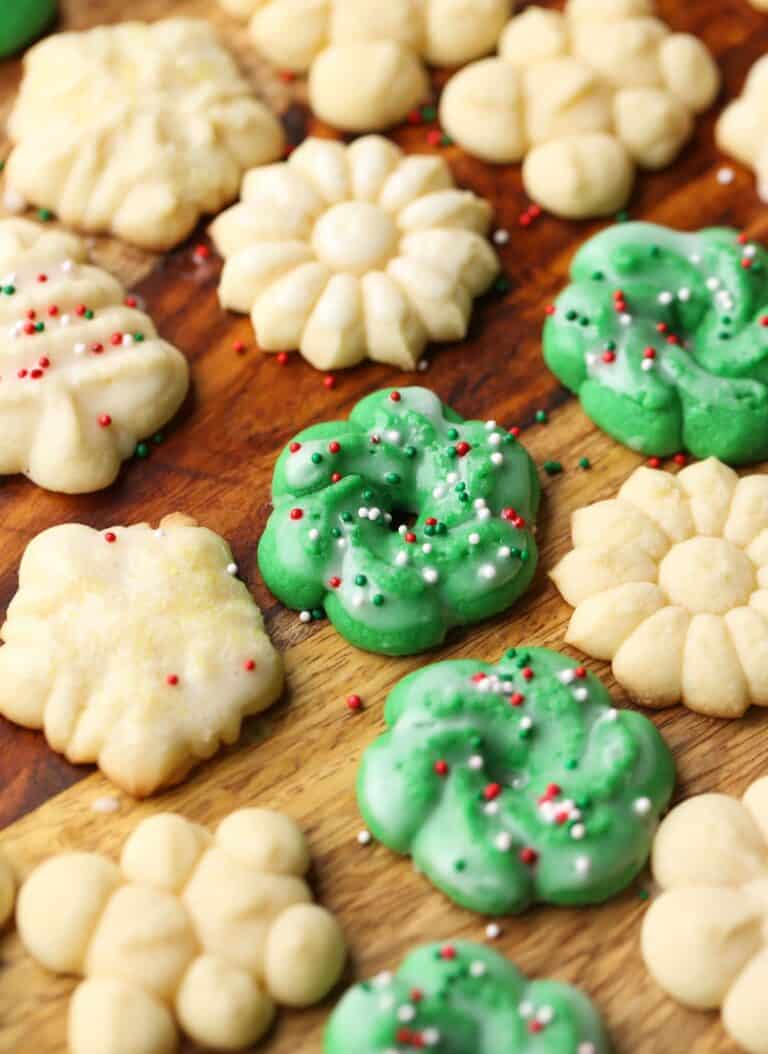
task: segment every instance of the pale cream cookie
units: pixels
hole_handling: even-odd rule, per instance
[[[190,375],[185,357],[174,347],[159,338],[153,324],[113,276],[89,263],[85,246],[78,237],[21,219],[0,219],[0,475],[23,473],[43,488],[66,493],[92,492],[110,485],[117,476],[122,462],[133,454],[138,440],[156,432],[176,413],[187,393]]]
[[[665,707],[679,702],[707,716],[739,718],[751,705],[768,706],[768,475],[737,476],[728,466],[713,458],[687,467],[676,476],[646,467],[639,467],[622,486],[617,497],[577,510],[572,519],[573,548],[550,574],[566,601],[575,608],[566,636],[567,641],[593,657],[612,661],[616,681],[635,699],[646,706]]]
[[[237,17],[250,19],[250,34],[262,52],[281,68],[310,74],[309,91],[313,111],[324,121],[348,131],[377,131],[398,123],[428,95],[429,85],[424,62],[443,67],[459,66],[492,50],[514,6],[514,0],[315,0],[219,0],[223,7]]]
[[[280,694],[283,680],[282,663],[265,632],[262,617],[246,586],[237,578],[231,550],[223,539],[183,515],[167,516],[156,531],[145,524],[102,531],[71,523],[44,531],[28,545],[21,563],[18,592],[11,602],[0,635],[0,714],[28,728],[43,728],[50,746],[75,763],[96,762],[108,777],[133,796],[142,797],[183,779],[192,767],[238,739],[243,718],[267,708]]]
[[[663,891],[645,915],[642,934],[642,950],[646,965],[659,985],[677,1001],[697,1009],[721,1009],[724,1029],[748,1054],[768,1054],[768,1005],[765,994],[768,983],[768,778],[761,778],[749,787],[741,801],[722,794],[703,794],[684,802],[672,811],[657,831],[652,858],[653,875]]]
[[[474,297],[486,291],[498,273],[499,262],[486,236],[491,216],[490,204],[468,191],[457,190],[449,167],[439,156],[405,155],[389,139],[370,135],[349,144],[312,138],[305,141],[286,162],[253,170],[245,176],[241,202],[219,216],[210,227],[213,240],[226,261],[218,294],[223,307],[250,313],[259,344],[266,351],[298,349],[314,367],[325,370],[352,366],[367,358],[413,370],[427,341],[457,341],[466,335]]]
[[[758,192],[763,201],[768,201],[768,83],[768,54],[752,65],[741,95],[725,108],[716,124],[716,139],[718,147],[755,171]]]
[[[12,915],[16,894],[16,881],[13,870],[7,857],[0,848],[0,930]]]
[[[490,163],[524,162],[523,179],[528,195],[551,212],[571,219],[610,214],[626,203],[632,188],[635,166],[655,170],[671,163],[692,134],[694,116],[712,104],[720,85],[719,73],[710,53],[695,36],[673,32],[655,16],[654,0],[569,0],[564,13],[533,6],[511,19],[500,38],[498,56],[468,65],[449,81],[441,98],[440,119],[444,130],[467,151]]]
[[[334,916],[314,903],[304,877],[311,859],[302,831],[286,815],[250,807],[228,815],[213,834],[176,814],[162,813],[141,822],[125,843],[119,867],[101,855],[77,851],[53,857],[35,869],[20,890],[17,915],[19,933],[28,952],[47,970],[86,977],[75,991],[69,1009],[69,1048],[72,1054],[172,1054],[178,1049],[179,1029],[207,1050],[242,1050],[258,1041],[271,1025],[277,1004],[302,1008],[321,1000],[339,979],[346,956],[344,937]]]
[[[27,52],[21,89],[7,126],[14,147],[6,165],[6,187],[20,198],[54,211],[65,224],[96,232],[106,231],[144,248],[165,251],[187,237],[203,213],[216,213],[236,196],[241,174],[252,166],[276,160],[284,149],[284,138],[279,122],[252,94],[231,56],[219,43],[214,31],[205,21],[180,18],[149,24],[135,22],[53,35]]]

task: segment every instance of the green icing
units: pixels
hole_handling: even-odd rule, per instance
[[[603,684],[565,657],[547,649],[529,648],[508,651],[497,665],[467,660],[431,664],[403,679],[389,695],[384,713],[388,729],[363,755],[357,783],[359,805],[366,824],[377,839],[394,851],[412,855],[415,866],[456,903],[484,914],[519,913],[533,903],[580,904],[601,902],[624,888],[644,866],[660,814],[666,808],[675,782],[672,756],[654,725],[639,713],[615,710]]]
[[[0,4],[0,57],[7,57],[17,52],[39,35],[54,19],[57,8],[56,0],[3,0]]]
[[[582,992],[566,984],[546,980],[529,982],[512,963],[487,947],[463,940],[422,946],[409,955],[395,975],[384,973],[349,990],[332,1015],[325,1031],[324,1054],[402,1054],[421,1048],[439,1054],[610,1054],[611,1046],[595,1008]]]
[[[605,230],[584,244],[572,263],[570,284],[562,294],[544,328],[544,354],[547,364],[565,385],[578,394],[587,415],[609,434],[628,446],[648,455],[667,456],[685,449],[698,458],[713,456],[734,465],[768,458],[768,327],[761,322],[768,310],[768,253],[727,228],[714,228],[690,235],[646,223],[629,223]],[[626,309],[617,308],[615,293],[622,292]],[[655,357],[646,356],[646,349],[653,349]]]
[[[259,567],[268,586],[287,607],[309,612],[324,607],[335,627],[349,642],[371,651],[395,655],[416,653],[440,643],[452,626],[471,623],[504,610],[527,588],[535,572],[537,553],[533,532],[540,491],[534,464],[517,439],[491,422],[465,421],[424,387],[379,391],[358,402],[348,420],[321,424],[302,431],[280,455],[273,479],[273,511],[259,546]]]

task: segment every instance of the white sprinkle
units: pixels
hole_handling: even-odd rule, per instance
[[[455,484],[459,479],[458,473],[451,471],[446,476],[446,482],[449,484]]]
[[[691,290],[687,287],[682,287],[677,294],[678,299],[682,302],[688,302],[691,298]]]
[[[641,363],[641,368],[644,372],[648,372],[654,369],[655,361],[651,359],[643,359]]]
[[[671,304],[674,298],[673,294],[669,291],[665,290],[660,293],[658,297],[658,301],[663,305],[667,305]]]
[[[418,362],[417,369],[421,372],[425,372],[429,367],[429,363],[427,359],[423,359]]]
[[[65,259],[60,265],[62,272],[68,273],[72,271],[74,266],[74,262],[70,259]]]
[[[362,519],[368,519],[368,509],[365,507],[360,507],[358,510],[358,517]]]
[[[743,248],[742,252],[744,257],[751,258],[755,258],[757,251],[756,246],[752,244],[749,244]]]
[[[473,503],[474,509],[481,509],[486,507],[488,502],[483,498],[477,498]]]
[[[366,600],[365,595],[362,590],[358,590],[353,597],[352,602],[352,606],[356,609],[360,608],[364,605]]]
[[[82,355],[86,352],[87,348],[86,343],[79,342],[74,345],[73,351],[75,355]]]
[[[468,540],[470,545],[478,545],[481,541],[479,533],[474,532],[469,535]]]
[[[575,700],[579,702],[583,702],[587,700],[589,696],[588,689],[584,686],[579,686],[574,689],[573,694]]]
[[[424,543],[422,546],[422,552],[428,555],[432,552],[432,547],[431,543]]]
[[[337,544],[338,548],[342,549],[346,548],[347,544],[347,543],[346,539],[342,538],[338,538],[340,539],[337,539]]]
[[[506,832],[500,832],[495,839],[495,845],[497,849],[503,852],[509,851],[512,844],[512,839],[510,834]]]
[[[491,516],[491,510],[486,507],[478,509],[476,513],[478,519],[482,521],[488,520]]]
[[[311,528],[308,534],[309,539],[313,541],[317,540],[319,537],[319,530],[316,528]]]
[[[300,622],[305,623],[309,623],[312,618],[311,612],[306,610],[300,612],[299,617]]]
[[[518,1011],[521,1017],[528,1018],[532,1016],[535,1009],[533,1005],[530,1001],[524,1001],[519,1004]]]
[[[469,768],[473,770],[477,770],[482,769],[484,764],[484,758],[480,755],[472,755],[468,760],[468,764]]]
[[[586,830],[584,825],[579,823],[572,826],[570,830],[570,834],[573,839],[580,840],[585,836]]]
[[[533,725],[533,719],[529,716],[524,716],[520,721],[520,728],[526,730],[530,729]]]
[[[492,431],[496,428],[496,424],[497,424],[495,420],[487,420],[485,423],[485,427],[487,431]]]
[[[421,1037],[424,1043],[428,1046],[436,1046],[440,1041],[441,1036],[439,1030],[435,1028],[429,1028],[422,1030]]]
[[[619,316],[620,323],[624,326],[630,326],[633,320],[631,315],[627,314],[623,314]]]
[[[735,177],[735,173],[733,169],[729,167],[723,167],[718,170],[716,177],[719,184],[726,185],[732,183]]]
[[[554,1019],[554,1010],[549,1006],[543,1006],[538,1011],[536,1015],[537,1020],[542,1024],[547,1025]]]
[[[496,577],[497,571],[494,565],[486,564],[481,566],[478,572],[480,577],[487,580],[491,580]]]
[[[158,528],[152,533],[159,539],[165,538],[166,534],[164,529]]]
[[[499,803],[496,801],[490,801],[484,805],[484,811],[486,815],[496,815],[499,810]]]
[[[118,798],[113,796],[100,796],[92,802],[91,807],[92,811],[100,813],[113,813],[119,810],[120,806],[120,802]]]
[[[407,533],[408,529],[406,525],[404,524],[403,524],[401,525],[400,525],[398,529],[398,535],[403,536]]]
[[[487,971],[486,963],[477,960],[470,963],[470,974],[474,977],[483,977]]]
[[[501,444],[502,438],[499,432],[494,432],[488,436],[488,440],[489,445],[493,446],[497,446]]]
[[[425,582],[429,584],[433,584],[437,582],[439,577],[437,570],[433,568],[424,568],[422,572],[422,576]]]
[[[433,490],[432,494],[434,498],[439,499],[445,496],[445,489],[442,485],[437,485]]]
[[[577,1054],[597,1054],[596,1048],[594,1044],[590,1041],[587,1041],[580,1043],[577,1049]]]
[[[591,352],[587,352],[585,355],[585,359],[587,366],[593,366],[600,361],[600,357],[597,353]]]
[[[66,327],[70,325],[71,321],[70,315],[65,313],[59,317],[59,322],[62,327]]]
[[[576,678],[575,670],[571,668],[561,671],[558,675],[558,679],[564,684],[569,684],[573,682]]]
[[[401,443],[402,439],[401,433],[399,431],[392,429],[394,430],[390,430],[386,433],[386,437],[389,442],[396,445]]]
[[[508,559],[511,555],[511,548],[507,546],[503,546],[499,548],[497,555],[501,559]]]
[[[640,797],[635,800],[633,806],[634,810],[637,814],[642,816],[646,815],[650,812],[652,805],[651,800],[647,797]]]
[[[580,875],[585,875],[589,873],[591,867],[591,863],[589,857],[585,856],[576,857],[575,864],[576,872]]]
[[[416,1009],[411,1004],[406,1004],[398,1008],[397,1015],[398,1020],[404,1022],[410,1022],[416,1017]]]
[[[125,333],[127,334],[123,334],[121,344],[125,347],[132,346],[134,342],[133,335]]]
[[[692,253],[689,257],[690,262],[696,265],[700,264],[702,262],[702,258],[701,254],[697,253]]]
[[[607,710],[604,716],[605,720],[612,721],[617,720],[618,716],[618,710],[614,708],[609,708],[611,709]]]
[[[502,246],[507,244],[510,239],[510,235],[507,229],[500,228],[495,231],[493,235],[493,240],[496,245]]]
[[[501,934],[501,927],[496,923],[490,923],[486,926],[485,931],[486,937],[490,940],[496,940]]]
[[[707,288],[711,291],[717,290],[720,286],[720,281],[716,276],[712,276],[706,280],[706,284]]]
[[[232,562],[227,564],[226,570],[229,575],[233,576],[237,575],[238,571],[238,567],[236,563]]]
[[[367,829],[363,829],[357,833],[357,840],[358,844],[362,846],[366,846],[370,844],[372,840],[372,835]]]
[[[392,973],[388,971],[381,971],[374,979],[374,984],[378,987],[385,987],[392,983]]]
[[[491,463],[497,466],[503,464],[504,460],[503,455],[499,452],[493,452],[490,456]]]
[[[14,189],[9,187],[5,191],[3,198],[4,207],[11,213],[20,213],[25,211],[28,207],[28,203],[25,197]]]
[[[401,566],[405,566],[409,561],[409,556],[407,551],[401,550],[395,556],[394,560],[396,565]]]
[[[381,514],[381,510],[377,507],[371,507],[368,512],[368,518],[370,521],[374,521],[380,518]]]

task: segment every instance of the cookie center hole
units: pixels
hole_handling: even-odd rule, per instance
[[[411,530],[418,518],[418,515],[403,508],[392,508],[392,516],[391,527],[393,531],[397,532],[402,525]]]

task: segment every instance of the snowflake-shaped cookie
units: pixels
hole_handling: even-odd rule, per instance
[[[423,61],[442,67],[457,67],[492,50],[514,6],[513,0],[267,0],[220,0],[221,5],[233,15],[250,19],[250,33],[262,52],[280,67],[299,72],[310,71],[309,92],[313,111],[326,122],[349,131],[377,131],[398,123],[429,93],[429,82]]]
[[[473,299],[487,289],[499,271],[498,260],[486,237],[491,215],[490,204],[470,192],[456,189],[449,166],[439,156],[405,155],[386,138],[369,135],[349,145],[310,137],[285,162],[253,170],[245,176],[241,202],[221,215],[210,228],[215,244],[226,260],[218,295],[224,307],[250,313],[258,341],[265,351],[298,349],[318,370],[353,366],[366,358],[413,370],[427,341],[457,341],[466,335]]]
[[[528,194],[541,205],[560,216],[575,218],[610,214],[625,203],[632,187],[635,165],[654,170],[670,164],[693,133],[694,115],[710,107],[721,83],[716,64],[706,47],[691,34],[674,33],[656,17],[654,0],[569,0],[563,13],[533,6],[511,20],[501,36],[498,57],[474,63],[452,77],[443,94],[439,113],[443,127],[466,151],[495,164],[524,161],[523,180]]]
[[[72,523],[45,530],[29,544],[22,560],[17,591],[0,634],[0,714],[28,728],[43,728],[50,745],[74,763],[96,762],[110,779],[138,798],[183,779],[194,765],[237,740],[243,718],[267,708],[282,689],[282,664],[264,631],[262,616],[244,584],[236,578],[231,550],[223,539],[183,515],[166,516],[157,531],[144,524],[100,532]]]
[[[166,250],[186,238],[204,212],[217,212],[236,196],[240,177],[248,167],[276,160],[285,145],[279,122],[251,93],[230,55],[220,45],[211,27],[203,21],[179,18],[148,24],[132,22],[85,31],[56,34],[28,52],[20,93],[7,127],[14,146],[6,167],[7,186],[32,203],[53,210],[67,224],[91,231],[107,231],[147,249]]]
[[[755,171],[758,192],[763,201],[768,201],[768,109],[765,104],[766,92],[768,85],[768,56],[763,56],[752,67],[745,83],[742,94],[725,108],[716,125],[716,138],[718,147]],[[760,6],[768,10],[764,1]]]
[[[112,275],[87,263],[87,251],[79,238],[20,219],[0,220],[0,474],[23,473],[39,485],[55,491],[74,493],[95,491],[113,483],[123,460],[133,455],[137,440],[154,433],[174,415],[185,398],[189,381],[187,361],[177,349],[159,338],[152,322]]]
[[[228,815],[214,833],[175,814],[163,813],[142,821],[124,844],[119,868],[104,856],[76,851],[53,857],[34,870],[19,894],[17,921],[21,939],[33,958],[53,972],[80,975],[86,978],[75,991],[69,1009],[69,1048],[72,1054],[175,1054],[179,1028],[206,1049],[232,1051],[250,1047],[268,1030],[277,1003],[300,1008],[321,1000],[339,978],[346,955],[343,935],[334,916],[314,903],[304,878],[310,857],[302,832],[288,816],[252,807]]]
[[[765,994],[768,983],[768,777],[753,782],[740,801],[723,794],[705,794],[690,799],[673,810],[659,828],[653,850],[653,874],[663,891],[650,907],[643,924],[642,949],[646,965],[659,985],[680,1003],[699,1009],[721,1008],[724,1028],[748,1054],[765,1054],[768,1049],[768,1005]]]
[[[598,659],[612,660],[614,676],[630,695],[647,706],[664,707],[680,702],[703,714],[731,718],[741,716],[751,704],[768,706],[768,516],[768,474],[739,478],[730,468],[713,458],[684,469],[677,477],[645,467],[638,468],[622,486],[616,499],[600,502],[575,512],[572,523],[573,548],[550,575],[567,602],[575,607],[565,640]]]

